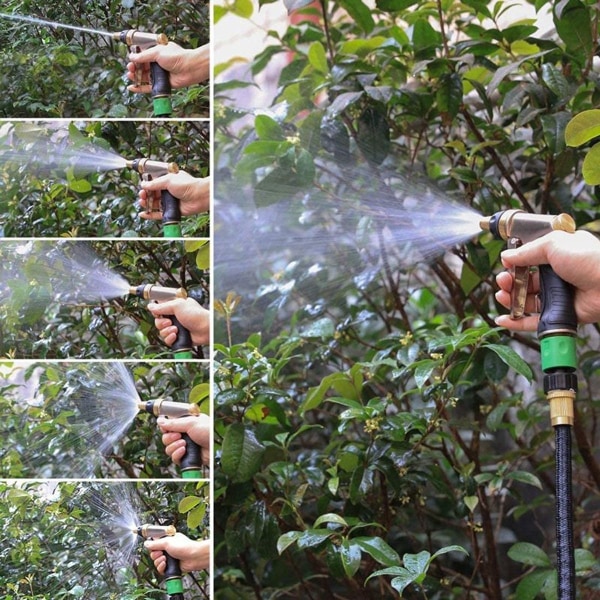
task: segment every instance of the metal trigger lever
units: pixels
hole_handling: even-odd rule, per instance
[[[519,319],[523,317],[525,313],[525,307],[527,295],[529,279],[529,267],[513,267],[510,271],[513,278],[513,285],[511,293],[511,308],[510,317],[513,319]],[[507,242],[507,248],[512,249],[520,247],[523,244],[519,238],[511,237]]]

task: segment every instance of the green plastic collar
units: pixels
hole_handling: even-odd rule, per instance
[[[200,469],[185,469],[187,470],[181,472],[181,475],[182,479],[201,479],[202,475],[202,473]]]
[[[577,368],[576,345],[576,338],[568,335],[547,336],[541,340],[541,360],[542,370],[545,372],[551,369],[558,368]]]
[[[168,238],[181,238],[181,228],[180,224],[176,223],[167,224],[163,225],[163,237]]]
[[[174,358],[180,360],[192,359],[193,355],[192,351],[188,350],[182,350],[180,351],[175,351],[174,354]]]
[[[153,99],[153,111],[155,117],[169,117],[172,113],[172,106],[170,97],[158,97]]]
[[[179,593],[183,594],[183,586],[182,579],[179,577],[166,580],[165,585],[166,592],[170,595]]]

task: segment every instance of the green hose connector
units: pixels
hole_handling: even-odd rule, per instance
[[[158,97],[153,99],[153,112],[155,117],[170,117],[173,111],[170,97]]]
[[[177,351],[173,352],[173,357],[178,360],[189,360],[193,359],[193,355],[192,351],[188,350],[184,350],[180,351]]]
[[[181,472],[181,478],[184,479],[194,480],[201,479],[202,477],[202,471],[199,469],[189,469]]]
[[[183,584],[181,577],[175,577],[165,581],[165,588],[166,592],[170,595],[177,594],[183,594],[184,591]]]
[[[541,359],[541,364],[543,372],[547,372],[557,368],[566,368],[577,369],[576,342],[576,338],[571,335],[551,335],[540,339]]]
[[[163,225],[163,238],[182,238],[181,227],[179,223],[174,223],[172,224],[167,224]]]

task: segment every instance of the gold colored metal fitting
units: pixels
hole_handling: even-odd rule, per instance
[[[574,425],[574,403],[576,396],[575,390],[552,390],[547,393],[547,398],[550,403],[550,413],[552,426],[565,425]]]
[[[559,230],[564,231],[568,233],[574,233],[576,230],[576,225],[574,219],[569,215],[565,213],[560,214],[555,216],[553,220],[551,225],[553,230]]]
[[[143,524],[137,531],[141,536],[147,539],[161,538],[167,536],[174,536],[176,533],[176,528],[172,525],[164,526],[160,525],[148,524]]]
[[[157,34],[157,44],[164,45],[168,44],[169,41],[167,36],[163,33],[159,33],[161,34]]]

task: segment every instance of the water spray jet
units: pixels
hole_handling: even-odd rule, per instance
[[[164,552],[166,559],[166,567],[164,575],[165,587],[168,596],[170,600],[184,600],[184,594],[182,579],[182,574],[179,560],[172,557],[166,552]],[[176,535],[176,528],[172,525],[168,525],[145,524],[133,529],[133,533],[144,539],[157,539],[169,536],[170,537]]]

